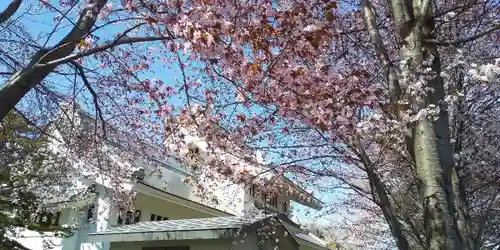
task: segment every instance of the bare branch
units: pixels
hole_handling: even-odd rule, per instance
[[[108,49],[121,45],[131,44],[145,42],[160,41],[173,39],[170,37],[157,37],[151,36],[153,37],[137,37],[125,38],[106,44],[90,49],[81,53],[74,54],[42,64],[39,64],[35,67],[41,68],[51,66],[55,66],[70,62],[71,61],[87,56],[97,53],[102,52]]]
[[[475,249],[480,249],[482,241],[483,233],[487,223],[488,223],[488,219],[493,209],[493,207],[496,201],[500,195],[500,189],[496,189],[494,193],[493,192],[489,201],[489,205],[484,213],[481,217],[479,227],[476,233],[476,235],[474,241],[475,245]]]
[[[490,34],[498,30],[500,30],[500,25],[497,25],[490,29],[477,34],[466,38],[447,41],[432,39],[425,40],[426,43],[444,46],[448,46],[459,45],[473,41],[482,37]]]
[[[101,121],[102,125],[102,129],[104,138],[106,138],[105,121],[103,117],[103,113],[100,107],[99,103],[99,99],[97,94],[88,80],[85,74],[83,67],[77,63],[72,62],[72,64],[77,70],[84,84],[89,91],[93,98],[94,105],[96,110],[96,116],[98,116]],[[97,124],[95,125],[96,129],[97,129]]]

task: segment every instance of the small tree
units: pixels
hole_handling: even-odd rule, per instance
[[[11,238],[17,235],[18,230],[28,229],[43,233],[49,231],[64,237],[71,234],[71,225],[60,226],[52,224],[52,221],[47,221],[47,225],[34,220],[45,212],[47,203],[59,197],[59,193],[49,189],[55,185],[64,185],[65,176],[60,176],[61,172],[55,171],[54,166],[58,166],[65,161],[58,161],[56,156],[46,149],[47,143],[45,136],[41,136],[38,130],[27,124],[25,119],[16,112],[10,112],[0,125],[0,242],[0,246],[10,249],[25,249],[18,243]]]

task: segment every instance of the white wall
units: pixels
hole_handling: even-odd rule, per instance
[[[172,160],[166,161],[168,162],[155,164],[154,166],[149,166],[143,163],[141,164],[145,170],[145,176],[144,181],[153,186],[157,188],[181,197],[189,199],[192,195],[192,189],[190,185],[184,182],[184,179],[188,177],[188,175],[176,170],[171,168],[181,168],[178,163]]]
[[[251,233],[240,239],[224,239],[202,240],[187,240],[185,241],[181,240],[175,241],[155,241],[133,242],[115,242],[111,243],[110,250],[142,250],[143,247],[158,247],[181,246],[189,246],[191,250],[258,250],[259,248],[257,235],[255,233]],[[280,246],[279,250],[297,250],[297,247],[289,239],[282,236],[279,241]],[[269,239],[264,242],[270,243],[265,245],[265,250],[275,250],[276,244]],[[282,230],[278,230],[277,234],[284,235]]]
[[[151,214],[167,217],[171,220],[180,219],[196,218],[205,217],[211,217],[212,215],[206,213],[198,210],[169,202],[162,199],[150,196],[144,195],[139,194],[136,198],[134,205],[135,208],[141,211],[140,221],[149,221]]]
[[[81,232],[79,230],[75,230],[73,236],[67,238],[55,237],[53,233],[49,232],[42,234],[35,231],[24,229],[19,229],[19,234],[14,239],[24,246],[32,250],[74,250],[79,244],[79,240],[81,236]],[[81,223],[81,218],[86,215],[86,211],[76,209],[68,208],[60,210],[61,214],[59,220],[60,225],[74,226],[80,228],[85,228]]]
[[[19,229],[19,235],[21,237],[16,237],[15,240],[24,246],[32,250],[45,250],[44,246],[48,246],[47,250],[48,249],[53,250],[62,250],[62,238],[54,237],[52,233],[48,233],[43,236],[37,232],[24,229]]]
[[[194,200],[207,205],[214,207],[218,209],[238,216],[242,216],[244,212],[245,191],[242,185],[232,183],[229,181],[222,181],[217,179],[213,179],[207,178],[208,179],[203,179],[202,183],[204,187],[205,196],[201,198],[199,197],[193,197],[193,201]],[[194,191],[196,193],[202,193],[195,191],[200,189],[195,188]]]

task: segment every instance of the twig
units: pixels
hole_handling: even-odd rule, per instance
[[[84,84],[89,91],[92,96],[96,111],[96,116],[98,116],[102,123],[102,129],[104,138],[106,138],[105,120],[104,120],[102,111],[99,104],[99,99],[97,94],[91,85],[86,76],[82,66],[77,63],[73,62],[71,64],[78,70],[80,77],[81,77]],[[97,128],[97,124],[95,124],[96,130]]]

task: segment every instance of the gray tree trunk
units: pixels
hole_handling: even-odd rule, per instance
[[[423,102],[415,104],[422,108],[434,105],[441,108],[436,121],[428,117],[418,120],[413,131],[413,147],[416,166],[424,208],[424,225],[426,230],[427,240],[430,249],[465,249],[462,235],[457,227],[456,206],[455,202],[462,200],[455,186],[453,179],[459,178],[454,173],[453,150],[450,142],[449,123],[447,108],[444,104],[445,93],[443,81],[440,76],[441,72],[440,57],[435,45],[423,43],[426,39],[430,38],[434,25],[432,17],[432,5],[430,1],[409,1],[393,0],[393,11],[396,18],[396,24],[400,29],[400,37],[405,41],[401,51],[401,57],[408,66],[411,73],[418,77],[421,73],[417,71],[422,68],[431,68],[433,75],[432,79],[427,81],[427,87],[431,89],[425,94]]]
[[[431,104],[442,108],[436,120],[429,118],[425,118],[417,122],[412,128],[406,139],[408,152],[415,162],[420,192],[424,210],[424,223],[426,234],[426,239],[429,249],[459,249],[470,248],[471,244],[470,239],[471,229],[467,206],[464,199],[464,194],[461,190],[457,172],[454,166],[452,146],[450,142],[449,121],[447,111],[443,101],[445,96],[443,81],[440,77],[441,69],[439,54],[435,45],[425,43],[424,41],[429,38],[433,28],[432,11],[432,5],[430,1],[413,1],[391,0],[392,10],[395,23],[399,30],[399,36],[404,42],[400,52],[400,59],[408,65],[409,73],[418,76],[420,67],[430,67],[434,77],[426,83],[432,91],[426,92],[423,103],[414,103],[423,109]],[[402,82],[387,54],[375,22],[375,11],[369,0],[363,0],[363,12],[366,26],[380,62],[385,68],[385,76],[389,86],[391,101],[396,110],[396,115],[401,118],[401,114],[404,110],[399,101],[404,99],[403,95],[408,83]],[[401,234],[392,233],[398,243]]]

